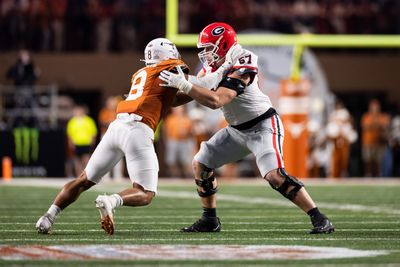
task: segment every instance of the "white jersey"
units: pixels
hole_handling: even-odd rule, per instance
[[[253,119],[265,113],[268,109],[272,107],[269,97],[262,92],[259,87],[258,82],[258,75],[256,75],[253,82],[245,88],[243,93],[234,98],[232,101],[221,108],[225,117],[226,121],[231,125],[236,125],[244,123]],[[244,53],[237,61],[233,68],[237,70],[253,69],[258,72],[258,57],[253,53],[245,49],[244,48]],[[206,73],[210,71],[209,69],[206,69]]]

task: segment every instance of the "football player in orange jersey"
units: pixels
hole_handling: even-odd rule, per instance
[[[175,45],[166,38],[157,38],[148,43],[144,51],[144,61],[146,65],[132,76],[130,90],[126,99],[118,104],[117,111],[117,118],[110,125],[107,131],[91,157],[85,169],[79,177],[65,184],[46,213],[37,221],[36,228],[39,233],[45,234],[49,233],[58,214],[72,203],[84,192],[100,181],[103,176],[125,155],[127,168],[133,186],[117,194],[109,195],[99,195],[96,200],[96,207],[100,210],[102,228],[110,235],[114,233],[115,226],[113,216],[114,209],[120,206],[140,206],[147,205],[151,202],[157,191],[158,173],[159,167],[153,144],[154,132],[159,122],[173,104],[177,90],[160,86],[159,73],[164,70],[173,70],[178,66],[188,73],[188,66],[180,59],[180,55]],[[183,96],[182,103],[191,98]]]

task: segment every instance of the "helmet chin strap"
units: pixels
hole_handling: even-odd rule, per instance
[[[224,57],[214,62],[212,65],[213,68],[217,69],[223,64],[225,60],[225,55]]]

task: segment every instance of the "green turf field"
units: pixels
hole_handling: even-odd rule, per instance
[[[114,193],[121,189],[120,185],[100,186],[83,194],[77,202],[66,210],[58,217],[52,235],[38,235],[35,230],[35,222],[47,209],[59,189],[51,188],[5,185],[0,185],[0,245],[39,245],[43,246],[62,245],[100,245],[99,250],[116,245],[202,245],[218,249],[217,245],[275,245],[325,247],[337,247],[361,250],[385,251],[386,255],[338,259],[321,259],[309,260],[283,259],[211,260],[204,258],[192,260],[123,260],[65,260],[59,261],[39,260],[0,260],[0,265],[11,265],[62,266],[66,265],[83,266],[139,265],[158,266],[216,265],[231,266],[269,265],[282,266],[400,266],[400,184],[382,185],[311,185],[307,187],[320,209],[330,217],[337,229],[335,233],[328,235],[307,235],[310,226],[309,219],[298,209],[266,185],[240,185],[226,184],[221,186],[219,191],[218,214],[222,223],[222,232],[210,234],[198,233],[179,233],[179,229],[194,222],[201,213],[193,186],[185,185],[170,185],[162,183],[159,188],[159,194],[150,206],[136,208],[122,207],[116,211],[116,232],[114,236],[108,236],[100,229],[98,212],[94,206],[94,200],[100,192]]]

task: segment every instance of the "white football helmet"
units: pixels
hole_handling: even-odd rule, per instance
[[[144,51],[144,62],[148,65],[155,64],[168,59],[180,59],[180,55],[174,43],[173,43],[169,40],[165,38],[156,38],[149,42],[146,47]]]

